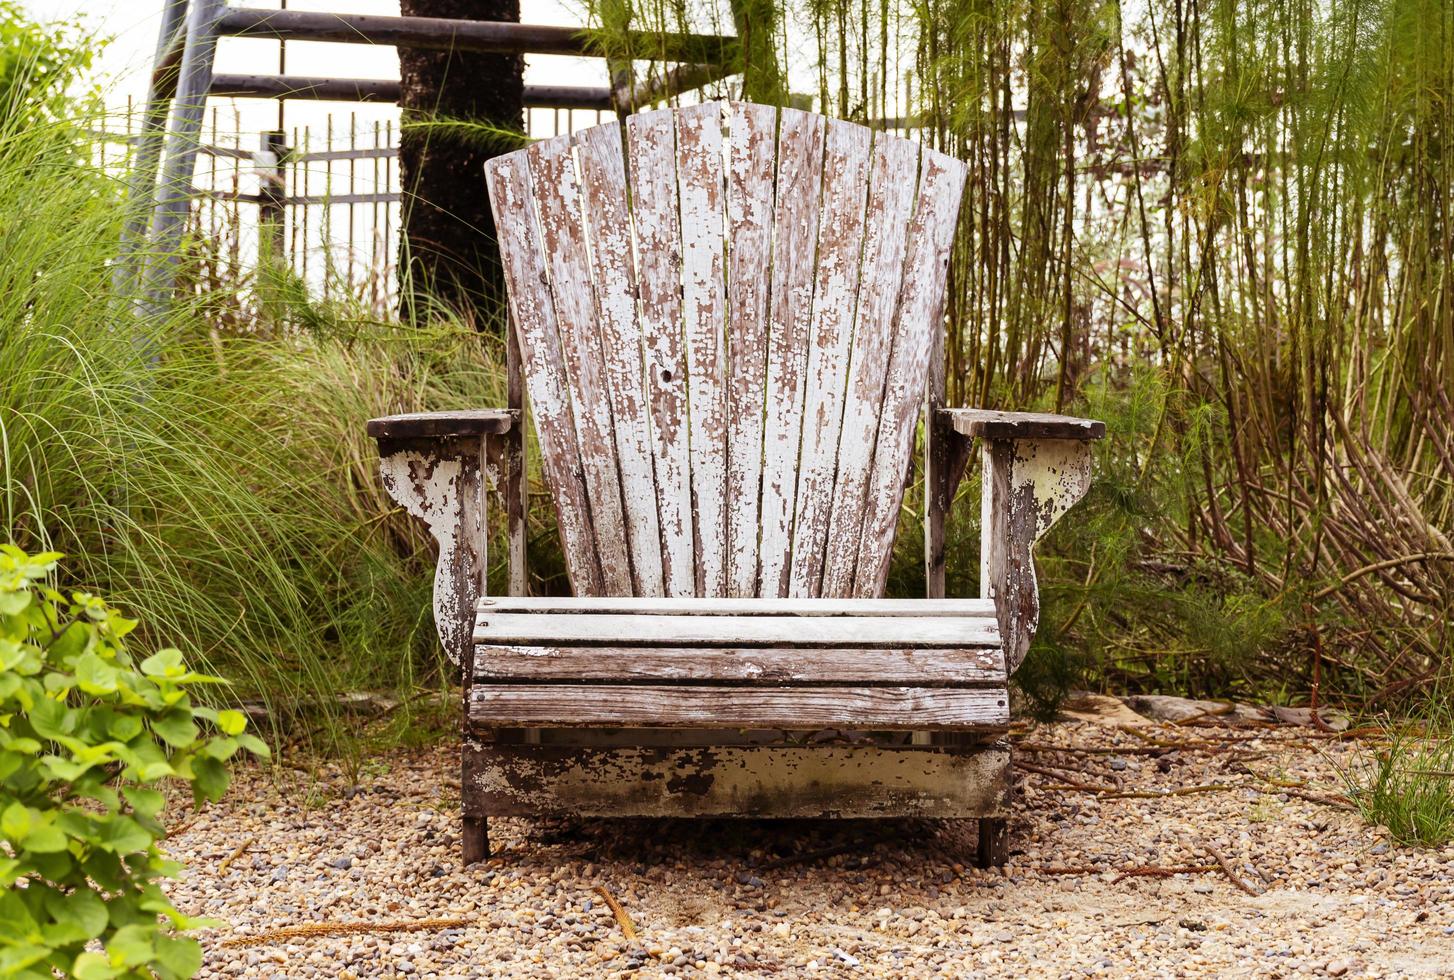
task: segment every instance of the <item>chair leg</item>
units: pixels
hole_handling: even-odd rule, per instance
[[[979,818],[978,823],[978,838],[976,860],[976,866],[983,869],[1002,866],[1007,862],[1009,843],[1008,822],[1007,818]]]
[[[465,866],[487,860],[490,856],[490,848],[488,836],[488,817],[464,816],[462,823],[462,859]]]

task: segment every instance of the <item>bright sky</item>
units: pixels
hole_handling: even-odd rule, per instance
[[[115,111],[124,111],[129,96],[138,103],[144,98],[163,5],[162,0],[20,0],[39,19],[81,19],[101,36],[113,38],[97,61],[108,105]],[[397,78],[398,66],[394,48],[351,44],[288,42],[287,69],[289,74],[368,78]],[[528,56],[526,78],[533,83],[605,86],[606,76],[599,60],[550,56]],[[231,38],[220,41],[216,69],[220,73],[274,74],[278,70],[278,42]],[[360,124],[398,117],[395,107],[299,102],[288,103],[286,126],[322,125],[330,113],[357,111]],[[572,25],[582,23],[584,14],[569,0],[522,0],[522,19],[528,23]],[[231,119],[234,104],[241,117],[242,132],[258,132],[276,126],[277,102],[259,100],[214,100]],[[398,0],[288,0],[289,9],[398,15]],[[276,8],[279,0],[246,0],[236,5]]]

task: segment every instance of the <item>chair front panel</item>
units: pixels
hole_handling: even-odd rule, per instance
[[[733,102],[644,113],[496,158],[486,168],[510,299],[549,486],[556,502],[567,565],[577,595],[700,596],[873,596],[882,592],[925,384],[933,330],[941,330],[946,267],[965,176],[964,164],[912,142],[806,112]]]

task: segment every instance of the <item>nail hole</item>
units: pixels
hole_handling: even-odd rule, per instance
[[[668,383],[672,381],[672,372],[668,369],[662,369],[661,376],[662,381]]]

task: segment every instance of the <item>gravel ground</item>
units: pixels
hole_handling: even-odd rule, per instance
[[[339,773],[240,773],[227,800],[202,812],[167,844],[190,869],[170,890],[181,909],[228,923],[204,934],[205,976],[336,977],[654,976],[668,974],[931,976],[1454,976],[1454,852],[1399,849],[1347,811],[1319,800],[1340,787],[1339,769],[1352,761],[1352,744],[1299,729],[1140,728],[1141,736],[1095,723],[1042,726],[1017,736],[1020,779],[1009,866],[984,872],[972,868],[973,828],[947,821],[848,822],[600,821],[577,825],[502,819],[491,826],[496,858],[465,870],[458,862],[458,789],[453,746],[371,761],[356,785]],[[450,921],[416,932],[270,938],[268,931],[310,924]],[[619,899],[639,933],[629,941],[596,887]],[[1160,797],[1098,795],[1097,786],[1132,793],[1207,786],[1217,789]],[[222,945],[252,935],[253,945]]]

